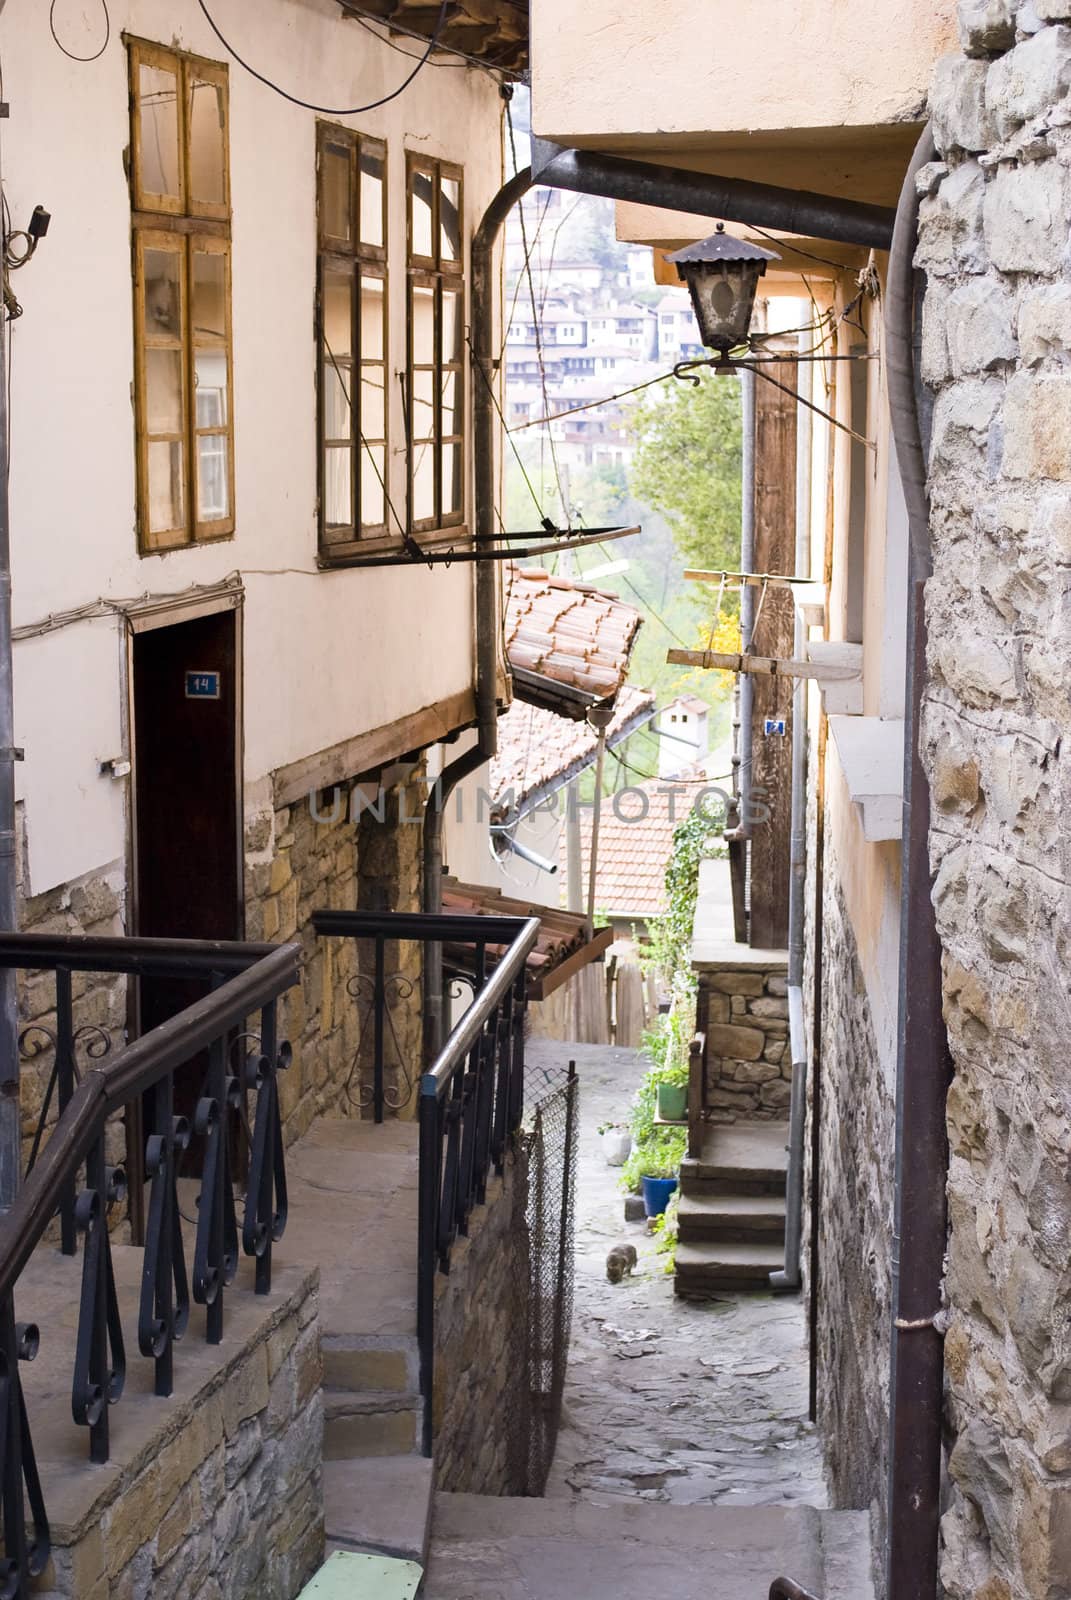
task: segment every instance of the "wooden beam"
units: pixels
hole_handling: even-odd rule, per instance
[[[583,967],[601,958],[608,947],[614,942],[615,934],[611,926],[596,931],[592,937],[544,975],[529,980],[528,993],[529,1000],[541,1000],[546,998]]]
[[[292,804],[310,794],[382,767],[412,751],[424,748],[473,723],[476,715],[474,690],[469,688],[434,704],[272,771],[274,809]]]
[[[786,658],[767,657],[745,653],[732,653],[674,648],[667,651],[666,662],[673,664],[773,677],[781,676],[822,681],[848,680],[859,676],[858,671],[851,667],[838,667],[823,663]]]

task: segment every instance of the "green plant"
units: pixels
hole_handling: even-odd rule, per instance
[[[669,1199],[665,1212],[654,1220],[653,1229],[656,1251],[667,1257],[663,1265],[665,1273],[672,1275],[675,1271],[675,1258],[679,1235],[679,1213],[680,1191],[679,1188]]]
[[[635,1147],[622,1169],[621,1188],[627,1192],[638,1192],[643,1177],[660,1178],[676,1178],[687,1147],[687,1130],[657,1128],[641,1146]]]

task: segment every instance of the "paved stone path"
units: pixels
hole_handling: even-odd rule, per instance
[[[563,1421],[546,1496],[604,1503],[624,1499],[718,1506],[826,1505],[818,1436],[807,1420],[808,1376],[802,1306],[799,1297],[731,1293],[709,1304],[678,1300],[645,1224],[624,1224],[619,1170],[606,1166],[596,1130],[603,1121],[622,1121],[647,1064],[637,1051],[532,1040],[528,1052],[534,1069],[575,1058],[581,1080],[580,1160],[578,1174],[574,1324]],[[638,1272],[615,1287],[605,1275],[606,1250],[623,1240],[637,1245]]]

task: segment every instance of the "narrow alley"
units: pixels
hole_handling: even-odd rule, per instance
[[[618,1170],[606,1164],[597,1132],[602,1123],[622,1118],[648,1064],[639,1051],[533,1040],[528,1053],[532,1069],[576,1059],[581,1085],[573,1331],[561,1429],[545,1498],[530,1501],[438,1494],[424,1600],[598,1600],[625,1600],[668,1589],[681,1600],[764,1596],[772,1579],[785,1572],[832,1600],[870,1595],[868,1513],[828,1512],[818,1436],[807,1419],[808,1377],[799,1297],[731,1293],[702,1303],[679,1299],[645,1223],[624,1223]],[[610,1286],[605,1267],[607,1250],[621,1241],[635,1243],[639,1259],[634,1275]]]

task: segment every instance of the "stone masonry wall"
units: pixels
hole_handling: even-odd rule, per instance
[[[527,1160],[520,1145],[508,1159],[503,1177],[489,1179],[486,1206],[475,1208],[470,1219],[468,1238],[455,1242],[449,1276],[438,1275],[435,1318],[436,1356],[434,1412],[436,1475],[439,1490],[498,1495],[523,1492],[516,1455],[518,1442],[523,1446],[523,1393],[529,1289],[529,1261],[525,1220],[527,1201]]]
[[[1071,1133],[1071,893],[1071,255],[1071,0],[965,0],[959,7],[962,51],[938,63],[932,100],[939,159],[923,171],[918,263],[927,273],[923,374],[936,395],[930,465],[934,575],[927,588],[930,666],[921,743],[932,786],[931,849],[944,968],[944,1001],[955,1072],[948,1103],[950,1235],[946,1288],[950,1322],[946,1345],[951,1490],[943,1527],[943,1579],[953,1600],[1052,1600],[1071,1593]]]
[[[823,878],[822,1075],[818,1186],[820,1219],[817,1349],[817,1398],[831,1495],[834,1506],[874,1510],[875,1551],[882,1548],[888,1444],[891,1266],[895,1108],[892,1089],[882,1073],[864,980],[848,913],[837,887],[833,862]],[[809,1270],[810,1220],[808,1215],[802,1257]],[[813,1118],[812,1081],[809,1085],[808,1128]],[[816,1178],[808,1169],[804,1192],[809,1194]],[[809,1164],[811,1139],[804,1140]]]
[[[260,1311],[254,1333],[229,1336],[226,1353],[192,1388],[187,1381],[169,1402],[127,1393],[119,1406],[152,1408],[159,1422],[141,1429],[132,1455],[119,1453],[119,1466],[91,1467],[81,1454],[64,1482],[46,1467],[42,1477],[52,1525],[52,1557],[34,1592],[45,1600],[294,1600],[322,1559],[324,1543],[322,1472],[323,1406],[316,1274],[291,1269],[284,1275],[290,1286],[269,1312]],[[247,1317],[265,1304],[248,1295]]]
[[[730,1123],[740,1120],[787,1120],[791,1089],[791,1061],[788,1043],[788,1015],[786,965],[756,967],[745,960],[726,968],[700,972],[696,1027],[706,1035],[706,1106],[713,1122]]]
[[[375,782],[370,787],[376,811],[361,805],[352,786],[340,786],[272,811],[270,795],[254,796],[246,817],[246,929],[249,939],[296,940],[302,945],[302,980],[282,1001],[279,1029],[295,1050],[293,1064],[279,1081],[286,1142],[300,1138],[319,1114],[361,1116],[363,1082],[370,1085],[372,1025],[368,1012],[373,947],[342,939],[317,939],[309,922],[317,908],[418,910],[420,898],[421,809],[424,795],[421,769],[393,769],[380,811]],[[420,947],[388,945],[388,971],[399,975],[387,984],[391,1023],[387,1030],[388,1097],[411,1115],[414,1104],[400,1062],[410,1070],[420,1061]]]

